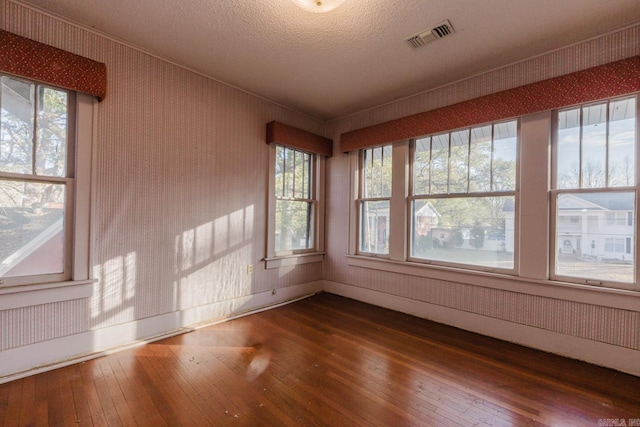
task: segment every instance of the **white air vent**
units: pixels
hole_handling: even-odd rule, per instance
[[[412,36],[406,39],[406,40],[412,47],[417,48],[422,46],[427,43],[446,36],[455,32],[449,20],[445,20],[434,27]]]

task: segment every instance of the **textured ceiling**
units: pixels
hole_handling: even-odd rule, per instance
[[[290,0],[29,0],[25,2],[99,31],[211,77],[304,113],[323,119],[337,118],[418,93],[489,70],[640,22],[640,0],[346,0],[339,8],[324,14],[310,13],[299,8]],[[412,48],[404,39],[437,24],[448,18],[456,33],[417,49]]]

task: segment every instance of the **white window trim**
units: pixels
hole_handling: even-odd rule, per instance
[[[590,287],[612,290],[621,290],[640,291],[640,273],[638,251],[640,240],[638,236],[640,229],[634,224],[635,231],[634,254],[635,275],[633,283],[626,283],[582,278],[556,274],[555,269],[555,251],[558,246],[557,237],[557,222],[555,218],[557,213],[556,202],[558,194],[569,194],[583,190],[587,192],[592,191],[596,192],[617,191],[634,192],[636,204],[635,216],[637,219],[640,206],[640,194],[638,186],[640,178],[640,92],[607,98],[596,102],[584,103],[573,106],[583,108],[583,107],[613,100],[626,98],[632,96],[636,96],[636,124],[635,175],[636,185],[632,187],[604,187],[580,189],[558,189],[551,185],[557,174],[557,166],[553,160],[556,156],[557,145],[554,141],[557,137],[557,129],[549,122],[549,152],[548,161],[551,173],[549,184],[549,198],[548,214],[550,226],[548,251],[549,281],[553,283],[565,282],[586,285]],[[556,120],[559,111],[573,107],[567,106],[548,113],[551,120]]]
[[[275,173],[276,143],[271,143],[268,150],[269,164],[267,224],[266,255],[264,259],[266,269],[271,269],[320,262],[324,261],[324,252],[325,178],[326,161],[324,156],[312,153],[315,158],[313,169],[313,192],[315,196],[313,223],[313,248],[308,250],[283,254],[275,253],[275,230],[276,208]]]
[[[360,189],[360,150],[349,153],[350,186],[349,231],[349,255],[358,255],[364,258],[385,259],[396,261],[404,261],[407,251],[406,232],[390,232],[394,230],[404,230],[408,220],[408,211],[406,197],[390,197],[389,254],[364,253],[360,255],[359,242],[360,201],[359,197]],[[407,194],[409,173],[407,168],[409,155],[409,140],[392,143],[392,186],[392,194]],[[405,171],[399,174],[395,171]]]
[[[5,299],[0,309],[8,309],[34,305],[40,301],[51,302],[68,300],[87,297],[91,295],[91,283],[96,281],[92,278],[93,248],[93,224],[92,217],[93,207],[92,190],[95,179],[95,169],[96,157],[95,142],[97,138],[97,100],[91,95],[76,93],[75,118],[76,127],[75,132],[76,143],[75,150],[75,169],[74,201],[73,205],[74,215],[72,237],[68,244],[72,244],[71,267],[71,279],[62,281],[29,284],[5,285],[5,279],[0,279],[0,295]],[[8,295],[15,295],[15,298],[8,298]]]
[[[392,145],[392,194],[390,198],[389,248],[389,254],[366,253],[359,250],[360,192],[361,149],[349,153],[349,163],[351,179],[350,197],[349,234],[349,255],[365,258],[385,260],[409,264],[444,267],[465,271],[476,272],[492,271],[517,277],[519,273],[520,261],[520,212],[521,176],[522,172],[520,156],[522,144],[521,130],[523,117],[519,117],[510,120],[517,120],[518,151],[518,161],[516,167],[516,186],[514,192],[516,214],[514,220],[514,245],[516,249],[514,256],[514,267],[510,269],[504,269],[471,265],[451,264],[446,262],[412,258],[409,251],[410,239],[411,210],[410,205],[413,199],[410,195],[411,175],[410,140],[395,141]],[[536,176],[540,171],[539,167],[535,172]],[[497,121],[490,124],[500,123],[505,121]],[[543,255],[546,259],[546,247]],[[546,185],[544,195],[546,201]]]
[[[550,277],[552,247],[554,243],[552,238],[551,199],[549,195],[551,171],[551,159],[549,155],[552,127],[552,111],[547,111],[519,117],[520,128],[518,178],[515,233],[516,245],[516,273],[476,270],[453,266],[412,262],[404,259],[401,255],[395,258],[357,254],[358,210],[357,204],[359,152],[349,152],[350,189],[349,232],[349,244],[346,258],[349,266],[403,274],[450,282],[466,283],[484,287],[607,306],[629,310],[640,311],[640,287],[636,284],[630,288],[596,286]],[[409,145],[407,140],[394,145]],[[409,221],[406,212],[402,220]],[[636,275],[640,275],[640,268],[636,268]],[[635,152],[640,158],[640,149]],[[636,253],[639,242],[636,238]],[[402,247],[407,250],[406,242]]]

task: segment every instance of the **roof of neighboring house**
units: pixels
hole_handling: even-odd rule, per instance
[[[631,211],[635,210],[635,198],[632,193],[622,192],[595,192],[591,193],[583,193],[563,194],[558,204],[560,210],[582,209],[593,210]]]
[[[58,211],[46,211],[39,215],[34,215],[28,210],[17,208],[0,208],[0,231],[2,235],[0,247],[0,276],[1,276],[58,232],[63,229],[63,222]]]

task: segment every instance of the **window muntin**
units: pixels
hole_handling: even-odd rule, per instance
[[[314,249],[314,211],[315,203],[313,177],[315,155],[288,147],[276,145],[275,178],[275,254],[289,253]]]
[[[410,257],[414,259],[500,269],[513,269],[515,265],[514,259],[515,237],[515,195],[518,140],[517,135],[517,120],[504,122],[430,136],[414,141],[412,153],[412,189],[410,197],[411,220],[410,237]]]
[[[361,150],[360,155],[360,181],[358,204],[359,218],[358,249],[360,253],[389,255],[390,204],[392,193],[392,144],[384,146]]]
[[[74,152],[70,109],[72,94],[66,91],[5,75],[1,77],[0,103],[1,107],[0,142],[0,268],[0,277],[7,283],[33,283],[64,280],[71,278],[71,237]]]
[[[555,138],[555,188],[552,192],[555,211],[555,249],[553,253],[554,277],[575,281],[624,287],[635,282],[635,256],[634,252],[636,233],[633,217],[636,211],[635,170],[637,128],[636,119],[636,97],[625,97],[612,100],[560,110],[557,114],[557,130]],[[562,218],[569,215],[579,217],[578,224],[569,224]]]

